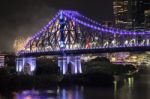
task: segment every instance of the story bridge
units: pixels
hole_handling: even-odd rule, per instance
[[[71,63],[71,73],[74,74],[78,73],[82,73],[81,63],[80,56],[83,54],[105,53],[119,52],[148,51],[150,50],[150,32],[148,31],[138,31],[132,30],[134,31],[123,30],[111,27],[107,27],[89,18],[84,16],[78,12],[76,11],[64,10],[60,10],[51,20],[48,24],[47,24],[39,31],[29,39],[23,49],[17,53],[18,57],[16,63],[17,61],[17,71],[19,72],[23,72],[27,71],[28,74],[32,74],[36,67],[36,57],[50,55],[57,55],[58,57],[58,66],[60,67],[60,71],[64,74],[68,74],[68,64]]]

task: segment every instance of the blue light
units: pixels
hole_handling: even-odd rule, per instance
[[[59,41],[61,42],[59,44],[61,48],[64,48],[65,46],[63,41]]]

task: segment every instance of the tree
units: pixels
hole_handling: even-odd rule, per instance
[[[53,61],[47,58],[41,58],[43,59],[38,59],[37,62],[37,67],[35,73],[37,75],[44,75],[51,74],[55,74],[59,73],[59,69],[60,70],[55,61]]]

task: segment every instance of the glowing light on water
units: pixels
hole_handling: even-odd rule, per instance
[[[112,83],[114,83],[114,90],[116,93],[117,89],[117,81],[116,80]]]
[[[31,99],[33,98],[29,95],[30,96],[26,96],[25,99]]]
[[[128,85],[129,87],[133,87],[134,79],[133,77],[129,77],[128,80]]]
[[[114,87],[114,99],[116,99],[117,95],[117,81],[115,80],[113,81]]]

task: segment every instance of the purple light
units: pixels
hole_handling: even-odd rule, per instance
[[[122,30],[110,27],[107,27],[89,18],[82,15],[76,11],[66,10],[60,10],[50,22],[49,20],[49,23],[44,26],[41,30],[34,35],[35,36],[30,37],[30,38],[29,42],[28,40],[25,46],[25,49],[29,46],[30,42],[37,39],[38,38],[44,33],[45,33],[46,30],[56,21],[59,16],[61,17],[62,12],[67,18],[71,18],[74,21],[80,24],[95,30],[97,30],[101,32],[105,32],[114,34],[127,35],[139,35],[139,34],[141,35],[150,34],[150,32],[146,31],[148,32],[143,32],[142,30],[142,32]],[[86,21],[82,21],[83,18]]]
[[[95,24],[95,23],[101,27],[107,29],[103,31],[103,29],[101,31],[103,32],[109,32],[109,33],[113,33],[114,34],[116,33],[116,29],[115,28],[112,28],[112,27],[110,28],[109,27],[106,27],[102,25],[95,22],[92,20],[83,16],[83,18],[84,18]],[[87,26],[87,27],[93,28],[93,25],[89,25],[87,22],[86,25],[85,25],[86,24],[77,20],[76,18],[73,18],[73,16],[69,15],[68,13],[65,13],[65,14],[67,17],[69,17],[75,21],[83,25]],[[133,31],[119,30],[120,32],[117,32],[118,34],[124,34],[124,35],[127,35],[128,34],[128,35],[134,35]],[[144,33],[138,32],[137,34],[143,34]],[[76,20],[74,20],[74,19],[76,19]],[[94,28],[95,29],[95,28]],[[144,34],[145,34],[145,33]]]

